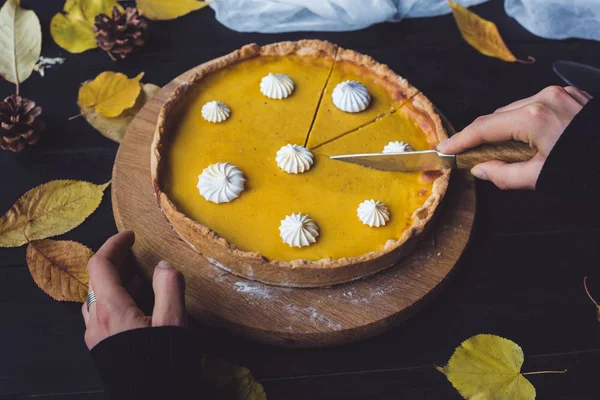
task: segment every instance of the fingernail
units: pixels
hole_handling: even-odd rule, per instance
[[[488,177],[484,170],[480,167],[478,166],[476,166],[471,169],[471,171],[472,175],[482,180],[488,180]]]
[[[169,263],[163,260],[159,262],[157,266],[158,268],[171,269],[172,267]]]
[[[441,141],[438,145],[438,149],[441,151],[443,151],[444,148],[446,148],[450,140],[449,138]]]

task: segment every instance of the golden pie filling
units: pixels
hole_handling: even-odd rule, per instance
[[[170,118],[176,118],[163,158],[162,189],[181,213],[207,227],[241,250],[260,254],[268,259],[281,261],[335,259],[354,257],[382,250],[389,241],[397,241],[414,222],[413,213],[424,206],[431,193],[435,175],[418,172],[384,172],[329,159],[330,155],[353,153],[380,152],[391,141],[403,141],[416,150],[432,149],[438,141],[433,121],[416,107],[409,95],[391,90],[381,78],[363,67],[342,59],[307,57],[296,55],[281,56],[261,56],[239,61],[206,75],[187,92],[184,106]],[[228,162],[241,170],[246,180],[244,190],[239,197],[228,203],[215,204],[201,196],[197,187],[199,175],[209,166],[218,162]],[[315,243],[305,247],[292,247],[282,241],[279,230],[280,222],[291,213],[308,214],[319,227],[319,235]],[[332,91],[341,81],[356,80],[366,86],[372,99],[366,110],[358,113],[345,113],[332,103]],[[275,160],[278,149],[288,144],[306,145],[314,154],[314,163],[308,171],[300,174],[289,174],[280,169]],[[286,99],[271,99],[262,94],[259,87],[262,78],[270,73],[285,74],[294,81],[294,91]],[[357,216],[357,208],[361,202],[371,199],[381,201],[390,211],[390,219],[385,226],[371,227],[362,223]],[[204,119],[201,112],[203,105],[216,100],[225,103],[231,111],[229,118],[219,123],[211,123]]]

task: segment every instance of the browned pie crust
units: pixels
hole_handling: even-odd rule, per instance
[[[284,55],[295,54],[307,57],[329,57],[352,62],[370,71],[387,90],[398,100],[404,101],[409,100],[407,111],[420,125],[426,133],[432,146],[447,136],[440,119],[429,100],[407,82],[384,65],[378,63],[370,57],[348,50],[342,49],[328,42],[313,40],[303,40],[296,42],[282,42],[264,46],[251,44],[224,56],[201,65],[198,72],[177,88],[173,92],[161,110],[156,128],[151,150],[151,174],[159,206],[180,237],[196,251],[208,259],[212,264],[237,275],[269,284],[296,287],[311,287],[328,286],[351,281],[370,275],[394,265],[412,249],[430,222],[446,190],[450,174],[450,170],[424,175],[424,179],[435,179],[431,194],[422,207],[414,212],[414,224],[397,240],[389,240],[382,250],[356,257],[336,259],[322,259],[317,261],[299,260],[288,262],[267,259],[260,254],[239,249],[209,228],[191,219],[179,211],[162,189],[162,151],[168,144],[168,137],[175,122],[169,119],[185,104],[186,93],[194,84],[200,84],[205,75],[229,65],[248,58],[270,55]]]

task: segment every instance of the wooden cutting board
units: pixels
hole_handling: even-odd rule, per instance
[[[193,318],[209,325],[218,326],[259,341],[284,346],[312,347],[333,345],[359,340],[376,335],[405,320],[431,299],[452,272],[468,242],[473,224],[476,200],[473,180],[467,172],[454,171],[448,192],[432,228],[412,253],[397,265],[372,277],[330,288],[300,289],[270,286],[238,277],[216,267],[194,251],[178,237],[158,207],[150,177],[150,147],[159,111],[173,89],[193,73],[193,69],[167,84],[149,101],[132,122],[120,146],[113,169],[112,200],[115,219],[119,230],[133,230],[137,234],[133,252],[142,272],[150,279],[155,265],[162,259],[167,260],[184,274],[186,282],[186,299],[188,311]],[[448,132],[454,132],[448,123]]]

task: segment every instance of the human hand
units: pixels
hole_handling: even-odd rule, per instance
[[[122,332],[139,328],[162,326],[185,326],[187,322],[184,295],[184,281],[181,274],[164,261],[160,262],[154,271],[153,280],[153,288],[155,296],[155,303],[152,316],[145,316],[123,285],[123,281],[120,275],[128,267],[130,249],[135,240],[134,232],[126,231],[109,238],[106,242],[89,261],[87,266],[90,279],[89,284],[89,290],[95,292],[97,300],[91,304],[88,311],[86,303],[82,308],[82,312],[86,327],[85,338],[86,345],[90,350],[97,344],[108,337]]]
[[[492,181],[501,190],[514,189],[534,189],[539,175],[546,159],[560,136],[575,116],[592,97],[574,87],[549,86],[532,97],[520,100],[498,109],[492,114],[480,117],[460,132],[439,144],[437,150],[447,154],[457,154],[483,143],[514,140],[527,143],[538,152],[530,161],[509,164],[498,161],[491,161],[479,164],[471,169],[471,173],[479,179]]]

